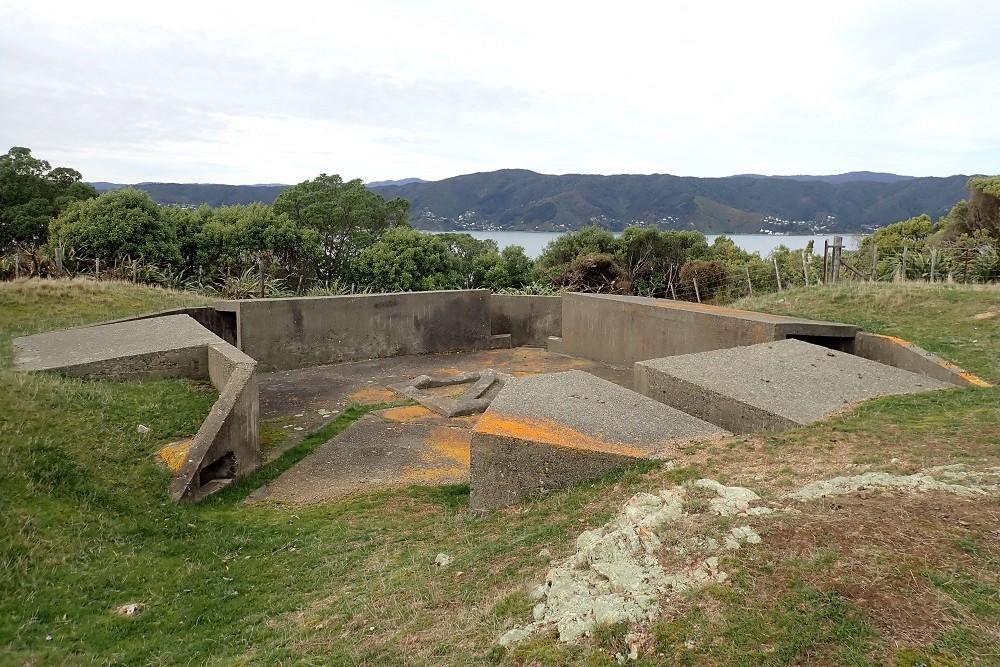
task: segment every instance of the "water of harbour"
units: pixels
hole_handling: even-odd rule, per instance
[[[824,241],[829,240],[832,246],[833,235],[792,235],[735,234],[727,236],[741,249],[750,253],[758,252],[764,258],[780,244],[794,250],[804,249],[810,240],[814,241],[814,252],[822,253]],[[468,234],[480,240],[491,239],[496,241],[500,249],[512,245],[518,245],[523,247],[527,256],[531,258],[537,258],[551,241],[563,234],[554,232],[494,231],[472,231]],[[856,249],[861,236],[843,235],[845,249]],[[720,235],[706,235],[709,245]]]

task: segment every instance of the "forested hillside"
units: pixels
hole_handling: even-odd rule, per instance
[[[524,170],[505,170],[461,176],[434,182],[376,188],[383,196],[409,199],[415,226],[428,229],[497,229],[559,231],[579,229],[595,222],[616,232],[635,224],[657,225],[667,229],[694,229],[707,233],[754,233],[763,229],[806,233],[834,231],[850,232],[869,230],[926,212],[935,217],[945,215],[963,196],[967,176],[833,182],[781,177],[740,176],[721,178],[700,178],[665,175],[576,175],[548,176]]]
[[[526,170],[511,169],[460,176],[439,181],[383,182],[367,186],[387,198],[400,197],[411,202],[411,223],[418,228],[434,230],[515,230],[574,231],[594,224],[618,232],[631,225],[649,225],[671,230],[696,230],[705,233],[757,233],[762,231],[802,233],[849,232],[867,231],[926,213],[936,218],[944,215],[962,198],[968,177],[920,178],[865,172],[827,176],[737,176],[721,178],[701,178],[664,175],[545,175]],[[212,207],[260,202],[270,204],[288,185],[245,185],[142,183],[135,185],[163,205],[194,206],[206,204]],[[122,186],[98,182],[99,191]]]

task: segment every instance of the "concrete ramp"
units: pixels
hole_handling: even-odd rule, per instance
[[[174,501],[182,503],[196,502],[221,489],[260,466],[259,429],[259,392],[255,361],[205,328],[187,315],[178,314],[43,333],[14,339],[14,368],[24,371],[57,371],[66,375],[96,379],[127,381],[164,378],[209,378],[220,394],[210,413],[193,439],[182,464],[171,483],[169,494]]]
[[[743,433],[766,430],[779,431],[811,423],[828,417],[855,403],[890,394],[902,394],[947,388],[953,385],[866,359],[794,339],[644,361],[634,365],[634,388],[640,393],[736,433]]]
[[[209,375],[207,345],[224,341],[186,315],[173,315],[163,317],[76,328],[37,334],[14,339],[14,368],[26,371],[55,370],[67,375],[82,377],[132,380],[171,377],[204,377]]]
[[[470,505],[473,510],[497,509],[569,484],[596,478],[636,461],[669,455],[683,441],[728,435],[722,429],[583,371],[572,371],[515,379],[507,383],[475,427],[471,440]]]

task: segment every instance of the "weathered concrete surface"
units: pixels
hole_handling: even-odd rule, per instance
[[[238,348],[257,360],[263,370],[286,370],[355,360],[465,350],[486,349],[490,347],[490,292],[486,290],[455,290],[445,291],[322,297],[304,297],[216,302],[217,310],[236,312]]]
[[[13,344],[15,369],[27,371],[54,370],[70,376],[107,379],[132,380],[173,377],[203,377],[208,375],[207,345],[223,341],[186,315],[173,315],[168,317],[69,329],[16,338]]]
[[[636,391],[736,433],[770,430],[780,431],[824,419],[855,403],[884,395],[910,393],[950,387],[946,383],[842,352],[838,352],[797,340],[784,340],[743,347],[643,361],[634,365],[634,384]]]
[[[466,422],[457,422],[455,427],[416,422],[401,422],[390,419],[384,412],[364,416],[269,485],[257,490],[248,499],[249,503],[265,500],[296,503],[317,503],[382,489],[415,484],[455,484],[468,482],[470,431]]]
[[[208,346],[208,374],[214,386],[220,391],[220,395],[192,442],[184,463],[172,481],[169,492],[173,501],[184,503],[197,502],[258,468],[261,462],[259,438],[259,389],[255,361],[226,342],[217,342]]]
[[[858,331],[847,351],[858,356],[959,386],[971,386],[990,387],[989,383],[957,366],[907,341],[894,337]]]
[[[567,371],[514,380],[505,386],[475,427],[471,443],[471,492],[470,505],[473,510],[490,510],[514,504],[524,499],[577,482],[596,478],[630,463],[667,454],[681,441],[725,435],[723,430],[583,371]]]
[[[511,334],[511,344],[515,347],[523,346],[546,347],[549,336],[560,336],[562,328],[562,297],[557,296],[516,295],[494,294],[490,297],[491,321],[492,334]]]
[[[204,327],[230,344],[235,346],[237,342],[236,321],[235,312],[217,311],[213,306],[202,306],[200,307],[183,307],[154,312],[105,322],[88,326],[101,326],[118,323],[160,318],[172,315],[187,315]]]
[[[563,296],[562,339],[555,351],[568,355],[590,358],[614,365],[631,367],[636,361],[742,346],[794,337],[842,347],[861,328],[853,325],[807,320],[670,300],[638,297],[569,293]]]

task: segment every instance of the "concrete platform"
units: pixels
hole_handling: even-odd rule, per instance
[[[824,419],[858,402],[892,394],[902,394],[948,388],[953,385],[866,359],[797,340],[790,339],[754,345],[643,361],[634,365],[634,388],[640,393],[736,433],[767,430],[780,431]]]
[[[170,377],[203,377],[209,375],[207,345],[224,342],[187,315],[178,314],[159,318],[130,321],[55,331],[14,339],[14,368],[25,371],[55,370],[72,376],[128,380]]]
[[[467,483],[469,476],[469,441],[471,433],[467,422],[461,421],[449,427],[415,420],[397,421],[382,411],[363,417],[270,484],[257,490],[248,498],[248,502],[267,500],[292,503],[318,503],[384,489],[415,484],[437,485]]]
[[[610,382],[581,371],[571,371],[515,379],[504,387],[475,427],[471,441],[471,509],[476,510],[497,509],[569,484],[595,478],[635,461],[667,456],[682,442],[726,435],[724,430]]]

